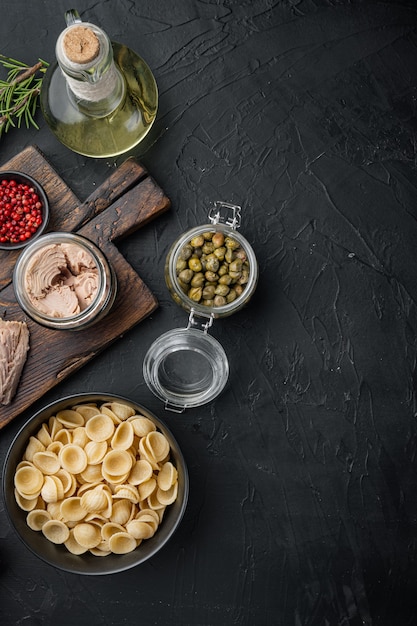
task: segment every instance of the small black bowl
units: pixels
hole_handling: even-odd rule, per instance
[[[24,544],[38,557],[50,565],[67,572],[85,575],[107,575],[127,570],[142,563],[157,553],[167,542],[175,532],[183,516],[187,505],[189,489],[189,478],[186,464],[178,444],[167,426],[145,407],[125,397],[112,394],[98,393],[82,393],[61,399],[46,406],[31,417],[16,435],[8,451],[3,469],[3,495],[7,514],[13,527]],[[71,554],[63,545],[57,545],[51,542],[39,531],[32,530],[26,523],[26,513],[17,505],[14,493],[14,478],[16,467],[21,460],[30,437],[38,432],[42,424],[59,411],[79,404],[112,402],[113,401],[129,404],[139,413],[147,417],[154,422],[158,430],[163,433],[168,440],[171,450],[171,459],[178,472],[178,496],[176,501],[167,507],[162,521],[154,536],[148,539],[128,554],[110,554],[106,556],[97,556],[87,553],[80,555]]]
[[[49,221],[50,211],[48,198],[43,188],[38,181],[25,173],[11,170],[0,170],[0,184],[2,180],[14,180],[18,183],[23,184],[27,184],[35,190],[42,204],[42,223],[35,232],[27,239],[15,243],[7,241],[8,242],[0,242],[0,249],[7,250],[11,250],[20,249],[24,247],[42,234],[45,230]]]

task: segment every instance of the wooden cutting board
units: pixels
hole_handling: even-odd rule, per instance
[[[47,231],[72,231],[80,233],[96,243],[104,253],[115,270],[118,281],[118,292],[114,306],[105,318],[90,328],[80,331],[68,331],[50,330],[39,325],[26,316],[16,302],[12,281],[13,270],[19,251],[12,252],[0,250],[0,315],[6,320],[26,321],[30,332],[30,349],[17,392],[11,404],[6,406],[0,405],[0,429],[45,393],[93,358],[98,353],[154,311],[158,305],[156,298],[116,248],[115,243],[166,211],[170,206],[170,200],[143,167],[132,158],[127,159],[121,166],[114,170],[106,181],[91,194],[85,202],[80,201],[48,162],[36,146],[31,146],[0,167],[0,176],[2,170],[17,170],[29,174],[41,183],[49,199],[52,214]]]

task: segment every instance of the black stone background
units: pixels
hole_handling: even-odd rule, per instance
[[[34,409],[67,394],[88,391],[115,392],[143,403],[167,422],[181,445],[189,467],[191,486],[189,504],[180,528],[164,549],[140,567],[108,577],[85,577],[57,571],[30,554],[11,528],[0,501],[0,622],[4,626],[140,625],[411,626],[417,623],[417,458],[416,417],[417,237],[416,108],[417,86],[417,3],[411,0],[213,0],[88,2],[79,0],[76,6],[84,20],[94,22],[144,57],[154,72],[161,93],[158,117],[149,140],[134,151],[172,200],[172,210],[120,244],[120,248],[160,301],[159,310],[35,404]],[[231,374],[227,389],[214,403],[179,415],[167,413],[143,382],[140,365],[150,343],[167,329],[186,326],[186,313],[173,303],[163,281],[163,264],[170,245],[184,230],[205,222],[212,201],[219,199],[242,204],[242,234],[252,243],[260,265],[258,290],[248,306],[232,317],[215,322],[212,331],[230,358]],[[4,2],[0,22],[0,52],[31,64],[41,57],[53,62],[56,37],[64,27],[65,2]],[[0,140],[2,163],[30,144],[36,143],[74,192],[83,200],[125,158],[97,160],[76,155],[57,142],[38,113],[39,130],[12,130]],[[0,431],[0,462],[17,430],[31,414],[29,410]]]

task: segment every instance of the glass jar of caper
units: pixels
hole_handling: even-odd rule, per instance
[[[143,363],[143,375],[146,383],[153,393],[166,404],[164,408],[178,412],[210,402],[219,395],[227,383],[229,370],[227,355],[219,342],[208,334],[214,319],[226,316],[236,312],[248,302],[256,287],[258,276],[258,265],[254,252],[245,238],[236,231],[240,224],[240,207],[222,202],[216,202],[209,214],[210,223],[190,229],[175,241],[167,256],[165,268],[166,283],[174,300],[189,312],[188,328],[171,330],[155,340],[146,353]]]
[[[218,202],[209,215],[210,223],[192,228],[179,237],[172,246],[167,256],[165,268],[165,279],[173,299],[188,311],[192,310],[204,317],[220,318],[234,313],[246,304],[255,290],[258,277],[258,265],[253,249],[245,238],[237,232],[240,222],[240,207]],[[223,218],[224,222],[219,221]]]

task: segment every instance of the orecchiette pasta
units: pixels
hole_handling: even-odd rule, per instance
[[[36,435],[30,437],[22,460],[17,466],[14,478],[15,498],[19,507],[27,513],[26,522],[32,530],[42,532],[47,539],[56,544],[62,544],[73,554],[79,555],[89,552],[96,556],[128,553],[155,534],[162,520],[165,508],[176,500],[178,493],[178,473],[170,458],[170,446],[167,439],[150,419],[137,413],[132,406],[118,402],[106,402],[100,406],[94,403],[77,405],[59,412],[43,424]]]

